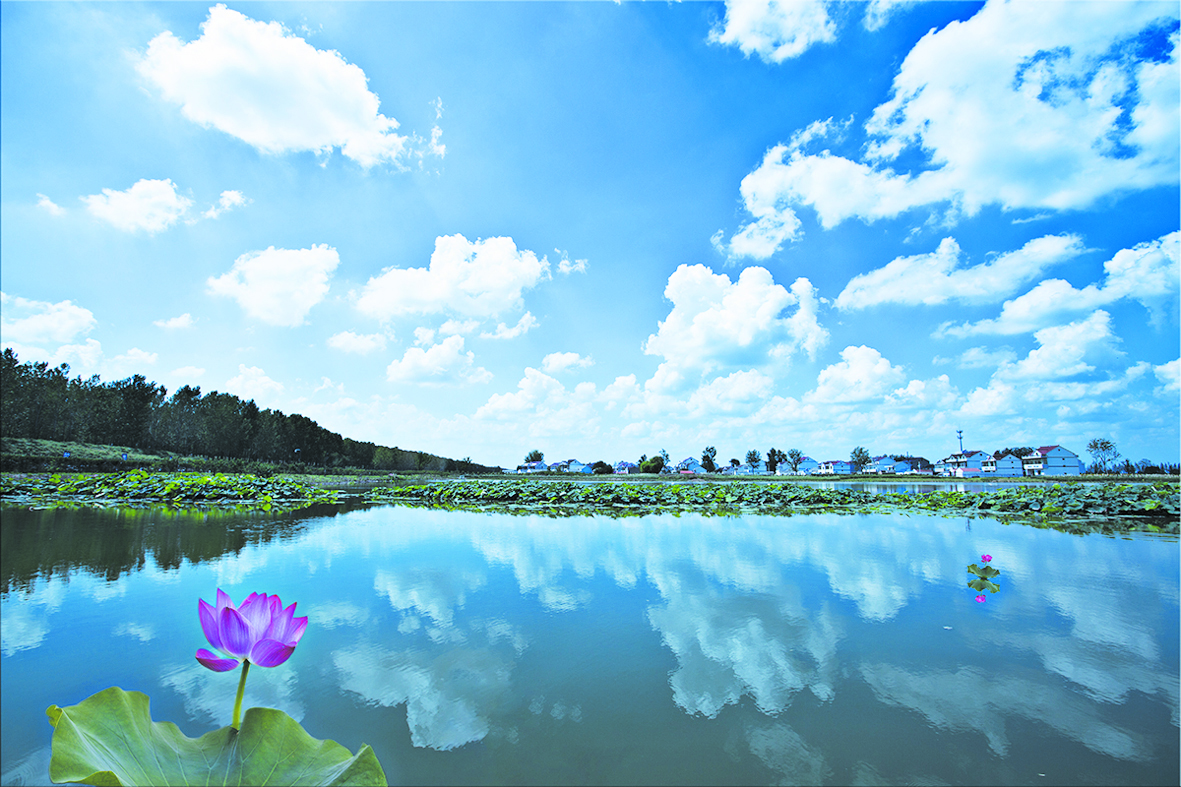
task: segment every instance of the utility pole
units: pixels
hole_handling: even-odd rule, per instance
[[[957,435],[959,442],[959,450],[961,455],[963,454],[962,435],[962,430],[957,430]]]

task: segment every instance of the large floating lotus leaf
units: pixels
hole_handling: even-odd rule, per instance
[[[185,736],[173,722],[152,722],[147,694],[111,687],[69,707],[50,706],[46,711],[54,728],[49,776],[55,783],[70,782],[103,785],[386,785],[385,775],[372,749],[365,743],[355,756],[335,741],[314,739],[289,715],[272,708],[248,708],[239,731],[226,726],[195,739]]]

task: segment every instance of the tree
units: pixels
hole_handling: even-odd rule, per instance
[[[737,458],[731,458],[730,463],[732,467],[738,467],[742,464],[741,463]]]
[[[864,467],[870,464],[872,459],[867,450],[863,446],[858,446],[851,451],[850,462],[853,466],[854,473],[860,473]]]
[[[639,467],[641,473],[648,473],[659,474],[665,466],[665,462],[662,456],[658,455],[650,458],[642,458]]]
[[[600,460],[593,463],[592,467],[592,471],[594,475],[611,474],[615,473],[612,466],[601,460]]]
[[[715,472],[717,468],[716,467],[715,461],[717,454],[717,449],[713,446],[709,446],[704,449],[701,461],[702,466],[709,472]]]
[[[786,460],[791,468],[793,474],[798,474],[800,464],[804,458],[803,452],[798,449],[792,448],[786,454]]]
[[[787,457],[785,453],[773,447],[767,452],[767,468],[770,473],[775,473],[779,464],[786,461]]]
[[[760,452],[756,449],[751,449],[746,453],[745,460],[748,465],[755,466],[761,462],[762,456]]]
[[[1026,446],[1024,447],[1006,447],[994,453],[994,458],[999,459],[1007,455],[1011,455],[1021,459],[1034,453],[1034,448]]]
[[[1087,451],[1091,454],[1093,461],[1093,467],[1099,472],[1108,472],[1109,466],[1114,466],[1116,462],[1121,456],[1114,443],[1105,438],[1094,438],[1087,445]]]
[[[526,456],[524,460],[526,464],[533,462],[539,462],[544,461],[544,453],[537,449],[532,449]]]

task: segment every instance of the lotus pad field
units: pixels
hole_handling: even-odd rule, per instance
[[[935,491],[919,494],[828,489],[799,484],[746,482],[640,483],[615,482],[585,483],[558,481],[460,481],[371,490],[365,498],[372,502],[394,502],[447,507],[529,512],[540,509],[557,515],[590,512],[614,515],[636,515],[665,511],[693,511],[715,514],[757,513],[786,515],[808,513],[929,512],[950,515],[985,515],[1076,532],[1122,532],[1137,530],[1177,534],[1181,499],[1176,483],[1139,484],[1057,484],[1022,485],[989,492]]]

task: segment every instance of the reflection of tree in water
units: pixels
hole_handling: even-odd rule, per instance
[[[29,589],[35,579],[66,575],[77,567],[110,581],[144,568],[149,555],[156,566],[165,570],[178,569],[185,560],[195,563],[216,560],[228,554],[238,554],[244,547],[293,538],[306,531],[306,520],[337,513],[338,506],[319,506],[281,515],[212,509],[199,511],[123,508],[59,508],[36,511],[19,508],[4,508],[4,526],[0,531],[0,593]]]

